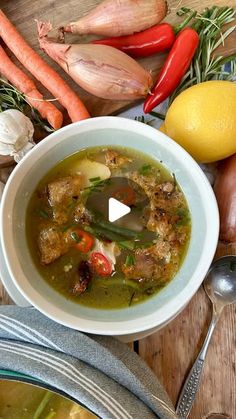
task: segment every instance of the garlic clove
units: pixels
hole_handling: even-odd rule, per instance
[[[3,143],[0,142],[0,155],[4,156],[9,155],[13,155],[11,154],[14,150],[14,148],[11,144]]]
[[[30,119],[18,110],[14,109],[10,109],[0,113],[0,155],[8,155],[16,157],[18,159],[17,155],[21,156],[27,151],[32,148],[34,144],[32,140],[34,132],[34,128],[32,123]]]
[[[13,152],[11,155],[13,156],[15,161],[18,163],[19,163],[19,162],[28,152],[29,151],[34,147],[35,143],[33,142],[28,142],[22,149],[17,152]]]

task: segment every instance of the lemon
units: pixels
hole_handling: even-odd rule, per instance
[[[160,131],[166,134],[165,123],[163,122],[159,128],[159,132]]]
[[[162,130],[190,153],[197,161],[205,163],[212,162],[226,158],[236,152],[236,83],[225,81],[209,81],[198,84],[187,89],[180,94],[173,102],[167,112],[165,122]]]

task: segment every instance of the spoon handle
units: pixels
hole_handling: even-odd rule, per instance
[[[208,332],[202,347],[191,369],[182,389],[178,402],[176,410],[177,415],[181,419],[186,419],[189,415],[197,393],[199,386],[204,362],[207,351],[214,329],[219,317],[219,313],[213,311],[213,315],[211,323],[209,327]]]

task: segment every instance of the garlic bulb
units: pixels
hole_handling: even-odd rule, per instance
[[[33,141],[34,128],[32,123],[30,119],[18,110],[10,109],[0,113],[0,155],[8,155],[13,156],[16,162],[19,162],[20,160],[35,144]]]

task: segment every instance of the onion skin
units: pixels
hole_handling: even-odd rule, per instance
[[[113,100],[133,100],[143,98],[146,96],[152,85],[152,79],[150,74],[133,59],[124,53],[112,47],[103,45],[83,44],[62,44],[51,41],[46,37],[51,28],[50,23],[38,22],[39,42],[42,49],[68,73],[75,82],[91,94],[101,98]]]
[[[93,34],[105,36],[120,36],[133,34],[133,33],[142,31],[158,23],[163,20],[167,13],[167,4],[165,0],[104,0],[89,13],[75,22],[71,22],[63,27],[64,32],[71,32],[79,34]]]
[[[219,166],[219,173],[216,179],[214,186],[214,190],[217,200],[219,208],[221,225],[220,226],[220,239],[227,242],[236,242],[236,153],[234,155],[223,161]]]

